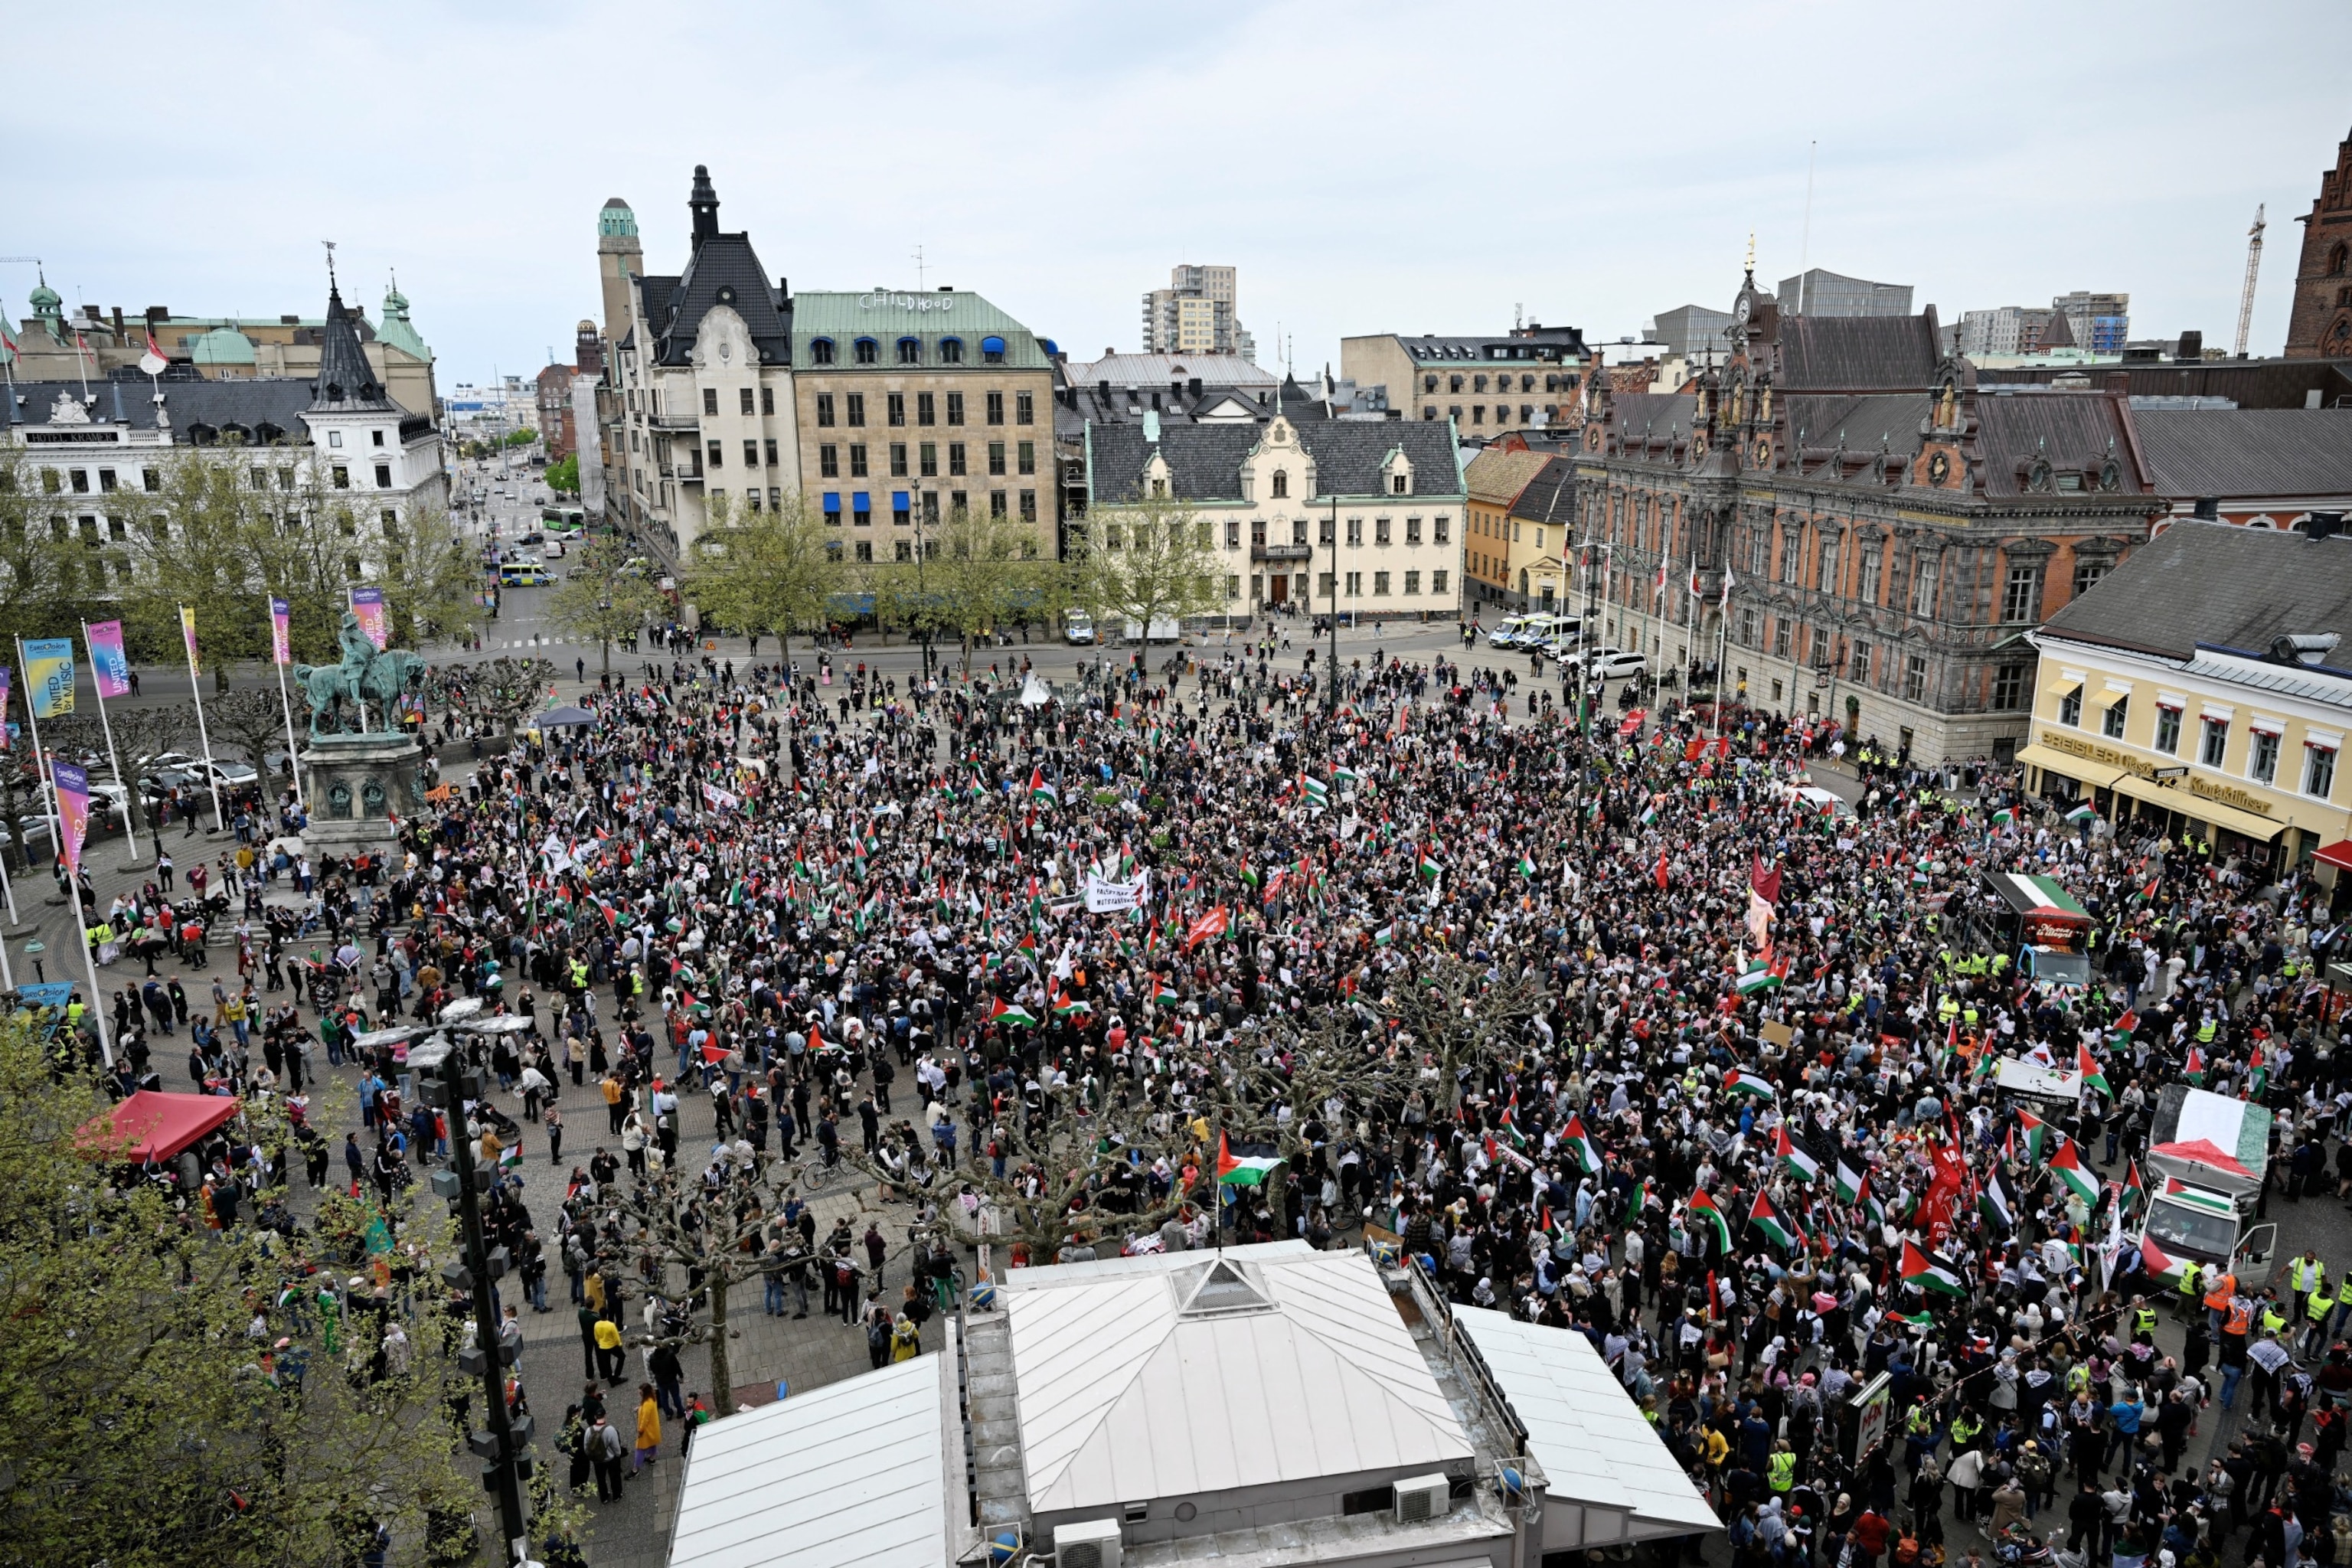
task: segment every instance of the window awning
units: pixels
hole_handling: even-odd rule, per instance
[[[869,492],[859,491],[853,494],[853,510],[859,513],[870,512],[871,507]]]
[[[2240,835],[2252,840],[2267,843],[2275,839],[2287,825],[2242,809],[2215,802],[2189,792],[2184,785],[2167,786],[2132,773],[2117,782],[2116,788],[2131,797]]]
[[[2081,691],[2084,683],[2080,680],[2061,679],[2047,688],[2047,691],[2051,695],[2063,698]]]
[[[2320,847],[2313,854],[2315,859],[2343,868],[2352,869],[2352,839],[2336,841]]]
[[[2060,774],[2092,788],[2112,788],[2122,770],[2077,757],[2040,743],[2030,743],[2016,752],[2016,762]]]
[[[895,510],[905,511],[909,510],[909,491],[893,491],[893,506]]]
[[[823,510],[828,514],[837,514],[842,510],[840,492],[828,491],[823,493]]]
[[[2131,694],[2127,691],[2115,689],[2111,688],[2103,688],[2090,697],[2091,703],[2099,710],[2104,711],[2119,702],[2126,701]]]

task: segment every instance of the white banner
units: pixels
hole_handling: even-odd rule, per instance
[[[1113,881],[1089,872],[1085,884],[1086,903],[1089,913],[1118,912],[1135,909],[1146,901],[1150,895],[1150,873],[1146,870],[1129,881]]]

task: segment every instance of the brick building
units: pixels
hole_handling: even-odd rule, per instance
[[[535,378],[535,397],[539,427],[546,443],[548,459],[553,463],[572,455],[578,450],[578,438],[572,397],[574,367],[552,363],[543,368]]]
[[[2337,165],[2322,174],[2320,190],[2309,213],[2297,218],[2305,228],[2284,353],[2289,358],[2352,357],[2352,136],[2339,143]]]
[[[2084,390],[1979,386],[1969,363],[1942,353],[1934,307],[1916,316],[1828,318],[1785,315],[1750,275],[1736,300],[1729,362],[1703,373],[1691,394],[1616,395],[1598,378],[1579,460],[1578,544],[1595,569],[1585,574],[1603,640],[1648,653],[1659,670],[1713,664],[1722,637],[1726,684],[1757,709],[1835,719],[1854,733],[1925,760],[2011,754],[2026,730],[2034,655],[2023,634],[2093,584],[2144,539],[2164,503],[2153,493],[2121,383]]]

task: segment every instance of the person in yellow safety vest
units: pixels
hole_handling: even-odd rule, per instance
[[[2199,1028],[2197,1037],[2200,1046],[2209,1046],[2213,1043],[2217,1031],[2217,1021],[2208,1015],[2201,1022]]]
[[[2005,971],[2010,962],[2008,954],[2002,951],[1992,955],[1990,964],[1990,972],[1994,978],[1998,979]]]
[[[2134,1340],[2145,1340],[2152,1343],[2158,1320],[2155,1309],[2148,1304],[2144,1297],[2136,1298],[2132,1314]]]
[[[1768,1483],[1774,1496],[1784,1496],[1791,1490],[1794,1483],[1795,1457],[1788,1439],[1778,1439],[1768,1461]]]
[[[2324,1289],[2326,1275],[2324,1264],[2316,1258],[2315,1249],[2307,1247],[2305,1253],[2291,1261],[2288,1267],[2289,1279],[2294,1291],[2300,1296]]]
[[[2326,1325],[2336,1304],[2323,1280],[2305,1297],[2304,1308],[2306,1323],[2304,1338],[2304,1354],[2307,1357],[2315,1355],[2325,1347]]]
[[[2289,1317],[2271,1293],[2266,1290],[2259,1300],[2259,1321],[2261,1332],[2266,1335],[2283,1332],[2288,1325]]]
[[[1957,1016],[1958,1010],[1958,1001],[1952,994],[1947,992],[1940,1000],[1937,1006],[1938,1018],[1948,1023]]]
[[[2184,1268],[2175,1299],[2176,1318],[2184,1320],[2191,1316],[2200,1302],[2202,1279],[2201,1266],[2193,1259],[2189,1261]]]
[[[1949,1431],[1955,1455],[1972,1447],[1983,1424],[1972,1414],[1964,1407],[1954,1418]]]
[[[1972,1036],[1978,1032],[1979,1019],[1979,1009],[1971,1003],[1962,1008],[1962,1026],[1965,1032]]]
[[[2352,1320],[2352,1271],[2348,1271],[2338,1285],[2336,1296],[2336,1310],[2330,1331],[2330,1339],[2342,1337],[2347,1320]]]

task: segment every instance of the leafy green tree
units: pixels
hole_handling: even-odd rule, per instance
[[[940,531],[939,555],[927,563],[926,587],[937,598],[941,622],[959,636],[965,668],[968,671],[975,641],[1008,622],[1032,615],[1051,567],[1024,550],[1034,550],[1034,531],[1007,518],[982,515],[966,510],[952,512]]]
[[[268,531],[262,520],[264,498],[278,497],[254,481],[277,465],[241,462],[235,448],[190,448],[164,467],[154,509],[142,527],[134,529],[131,546],[131,581],[124,603],[144,649],[156,658],[177,658],[182,650],[181,606],[194,611],[201,656],[218,691],[226,691],[228,664],[267,653],[268,621],[257,557],[258,542]]]
[[[1098,628],[1108,616],[1136,624],[1147,642],[1154,622],[1186,619],[1218,613],[1225,607],[1222,563],[1212,540],[1213,524],[1177,499],[1139,495],[1134,501],[1095,509],[1083,535],[1073,533],[1072,601],[1096,615]]]
[[[798,493],[785,492],[782,505],[761,510],[735,510],[724,496],[713,497],[707,512],[707,524],[685,569],[684,584],[705,619],[741,631],[772,631],[778,637],[788,663],[793,629],[821,625],[847,580],[838,549],[826,526],[806,508]]]
[[[510,735],[518,719],[543,709],[556,674],[555,666],[544,658],[520,658],[505,656],[488,660],[445,667],[435,673],[427,700],[442,707],[446,712],[497,725],[499,736]]]
[[[549,597],[542,613],[551,623],[567,634],[593,639],[600,646],[602,673],[609,677],[611,646],[640,630],[660,607],[661,595],[645,573],[622,571],[631,554],[625,542],[614,536],[601,534],[584,539],[572,550],[572,569]]]
[[[551,465],[545,470],[544,479],[551,490],[556,493],[575,496],[580,493],[581,486],[579,460],[576,454],[572,454]]]
[[[149,1182],[125,1181],[99,1121],[105,1102],[78,1073],[54,1071],[24,1016],[0,1024],[0,1311],[10,1327],[0,1338],[0,1562],[166,1568],[194,1563],[245,1568],[356,1562],[356,1545],[379,1520],[410,1543],[423,1537],[428,1514],[467,1513],[482,1495],[454,1462],[453,1402],[466,1394],[437,1307],[428,1303],[401,1345],[385,1340],[398,1315],[340,1310],[332,1340],[315,1304],[301,1320],[278,1304],[281,1283],[304,1295],[350,1269],[343,1237],[326,1226],[289,1245],[247,1223],[214,1232]],[[245,1112],[255,1142],[283,1155],[284,1119],[257,1106]]]
[[[486,616],[478,596],[482,590],[482,571],[470,546],[446,512],[438,509],[416,509],[382,523],[375,545],[376,578],[384,589],[387,633],[392,646],[415,648],[468,637]]]
[[[78,537],[62,509],[66,497],[51,500],[44,489],[45,474],[24,461],[20,448],[0,446],[0,626],[26,637],[72,635],[87,605],[84,593],[94,570],[103,571],[87,542]]]

